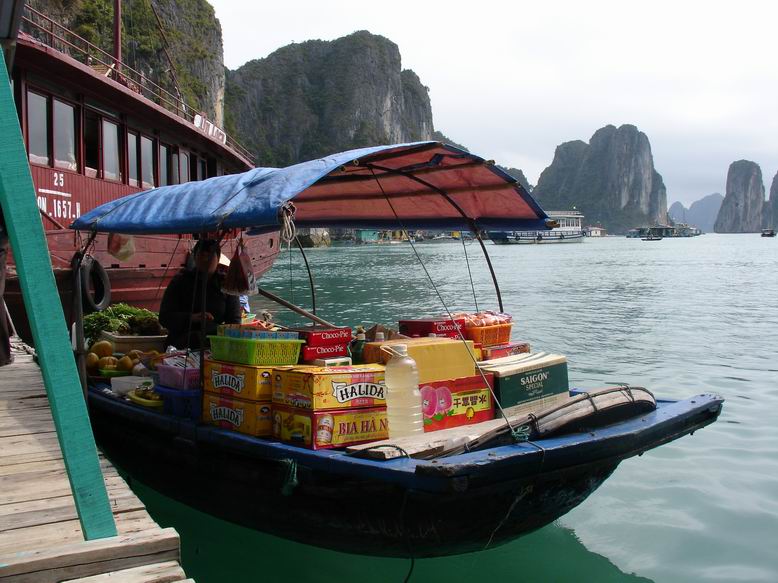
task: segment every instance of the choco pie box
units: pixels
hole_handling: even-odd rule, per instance
[[[309,363],[317,359],[349,356],[348,348],[352,338],[352,331],[349,327],[333,328],[322,326],[305,326],[291,329],[291,331],[296,332],[305,342],[301,349],[300,362]]]
[[[486,373],[462,378],[424,383],[420,384],[424,430],[428,432],[477,423],[493,419],[495,407],[491,389],[494,381],[494,374]]]
[[[399,320],[399,333],[411,337],[426,337],[433,333],[439,337],[460,338],[460,330],[463,329],[465,322],[464,318],[458,318],[452,319],[444,317],[432,318],[404,320]]]
[[[380,364],[365,364],[360,365],[325,367],[287,367],[274,369],[273,404],[317,411],[374,407],[386,406],[384,378],[385,367]]]

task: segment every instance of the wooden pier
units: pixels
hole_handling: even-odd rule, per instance
[[[119,536],[86,541],[83,535],[39,367],[22,344],[14,345],[15,363],[0,368],[0,581],[46,583],[63,581],[127,583],[189,581],[179,563],[180,555],[179,537],[175,530],[158,526],[113,466],[101,455],[100,464]]]

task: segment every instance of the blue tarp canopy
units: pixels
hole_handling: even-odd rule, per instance
[[[70,228],[87,231],[135,234],[200,233],[239,228],[278,230],[280,210],[291,201],[295,208],[295,224],[299,227],[396,228],[460,230],[537,230],[546,228],[546,214],[517,181],[483,158],[439,142],[414,143],[357,149],[283,168],[258,168],[242,173],[139,192],[97,207],[75,221]]]

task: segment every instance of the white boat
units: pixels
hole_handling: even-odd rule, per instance
[[[572,210],[570,211],[548,211],[547,214],[549,218],[557,222],[558,226],[550,230],[534,231],[517,231],[489,232],[489,236],[495,244],[517,244],[578,243],[583,241],[584,235],[582,225],[583,215],[578,211]]]

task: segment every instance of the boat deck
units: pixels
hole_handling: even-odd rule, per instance
[[[179,563],[180,553],[179,537],[175,530],[157,525],[114,467],[101,455],[100,463],[118,532],[118,537],[87,541],[83,537],[40,371],[30,354],[20,342],[14,346],[15,363],[0,368],[0,513],[0,580],[17,582],[79,581],[156,582],[189,581]]]

